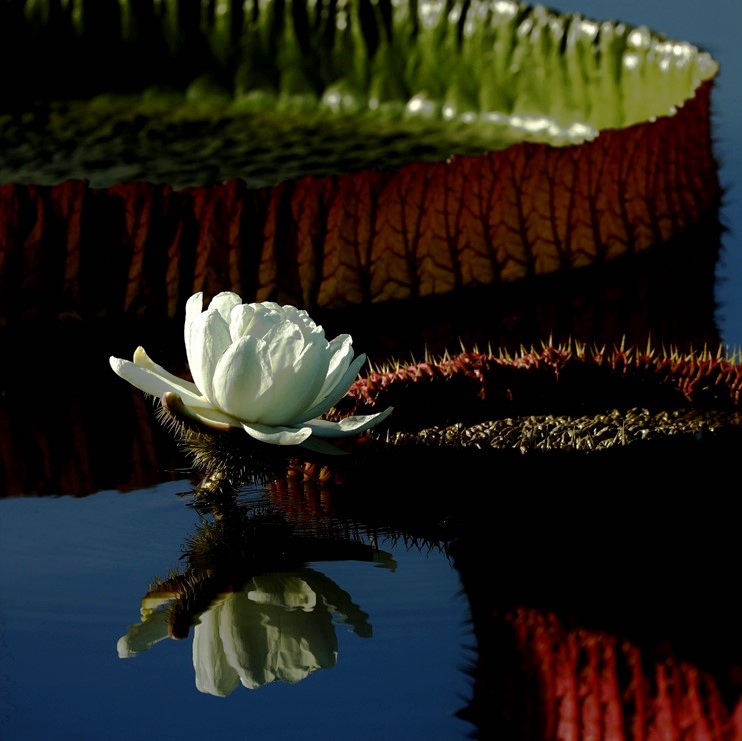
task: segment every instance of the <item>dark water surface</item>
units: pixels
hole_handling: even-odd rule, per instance
[[[218,697],[196,689],[192,652],[193,634],[181,641],[166,639],[137,656],[119,659],[116,642],[140,619],[140,601],[154,577],[165,577],[178,563],[184,541],[192,534],[197,516],[176,494],[188,490],[189,482],[174,482],[129,493],[102,492],[86,499],[29,497],[4,501],[0,530],[0,589],[5,643],[12,660],[6,671],[12,683],[6,703],[14,705],[2,730],[4,739],[262,738],[301,739],[460,738],[470,726],[453,716],[463,705],[470,683],[464,671],[471,658],[472,640],[467,622],[468,611],[457,577],[444,555],[380,541],[377,547],[390,555],[378,563],[354,561],[308,563],[336,586],[324,595],[343,609],[337,593],[344,591],[366,618],[342,625],[344,616],[334,612],[332,628],[321,633],[309,623],[305,632],[289,630],[287,613],[285,630],[317,653],[332,652],[332,636],[337,642],[336,666],[314,672],[295,684],[278,681],[254,690],[239,686],[227,697]]]

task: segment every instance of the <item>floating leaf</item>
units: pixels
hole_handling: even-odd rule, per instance
[[[341,3],[223,2],[188,6],[159,2],[34,0],[22,15],[8,6],[0,10],[2,53],[16,59],[21,48],[36,59],[42,76],[21,89],[12,75],[1,83],[6,113],[0,119],[5,144],[0,163],[6,201],[37,199],[74,203],[75,231],[51,227],[37,208],[0,216],[4,265],[11,269],[25,253],[65,255],[65,265],[80,265],[79,306],[49,309],[100,314],[162,310],[152,297],[166,295],[169,317],[193,290],[251,289],[257,300],[274,298],[315,309],[365,305],[443,295],[459,289],[502,284],[634,255],[676,237],[717,207],[720,195],[710,129],[710,96],[719,65],[706,51],[647,30],[500,0]],[[130,283],[108,307],[86,303],[85,275],[116,282],[122,268]],[[187,249],[179,244],[197,222],[196,260],[172,264]],[[163,202],[178,206],[162,212],[164,232],[155,231],[151,216]],[[168,287],[162,286],[161,256],[149,257],[152,252],[168,254]],[[125,218],[108,219],[119,197],[127,204]],[[117,253],[99,260],[84,245]],[[25,267],[12,274],[24,282]],[[85,269],[93,261],[103,272]]]

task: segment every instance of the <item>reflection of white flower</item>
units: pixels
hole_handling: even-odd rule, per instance
[[[277,680],[289,683],[299,682],[318,669],[334,667],[337,661],[338,645],[330,609],[305,580],[296,575],[272,573],[253,579],[243,591],[230,595],[201,615],[194,631],[193,658],[197,690],[217,696],[228,696],[240,683],[247,688],[254,689]]]
[[[119,658],[129,658],[147,650],[157,643],[169,637],[169,628],[167,611],[163,609],[153,609],[169,603],[170,599],[164,598],[155,601],[152,608],[142,609],[142,621],[131,626],[126,634],[120,638],[117,644],[117,650]]]
[[[325,575],[308,567],[294,572],[269,572],[252,578],[239,592],[222,594],[198,618],[195,625],[192,650],[196,684],[199,691],[217,696],[228,696],[241,684],[247,688],[254,689],[277,680],[292,683],[301,681],[318,669],[335,667],[338,655],[337,624],[348,625],[358,637],[371,637],[372,630],[366,613],[354,603],[350,595]],[[129,626],[128,632],[117,641],[119,658],[132,658],[170,636],[168,606],[178,595],[174,593],[152,592],[142,601],[141,622]],[[394,566],[390,556],[380,552],[384,566]]]
[[[185,413],[202,423],[218,429],[241,427],[253,438],[266,443],[322,448],[308,437],[334,438],[363,432],[381,421],[391,412],[391,408],[377,414],[349,417],[336,422],[319,419],[345,395],[365,360],[365,354],[353,359],[352,338],[345,333],[328,342],[322,327],[315,324],[305,311],[271,302],[244,304],[236,293],[224,292],[215,296],[205,311],[202,306],[202,293],[195,294],[187,301],[184,333],[187,357],[194,383],[180,379],[152,361],[141,347],[137,348],[132,362],[112,357],[109,362],[116,373],[146,393],[161,398],[166,394],[175,394],[182,400]]]

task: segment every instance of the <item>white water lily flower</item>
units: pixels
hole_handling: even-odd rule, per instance
[[[110,357],[111,368],[120,376],[144,392],[164,400],[177,398],[179,410],[201,423],[217,429],[240,427],[256,440],[279,445],[299,445],[327,452],[339,452],[315,438],[334,438],[361,433],[385,419],[393,408],[375,414],[347,417],[337,422],[321,419],[347,392],[365,361],[363,353],[354,359],[351,335],[343,334],[330,341],[326,340],[323,328],[315,323],[304,310],[271,302],[244,304],[237,294],[223,291],[213,298],[207,309],[203,311],[203,293],[196,293],[187,301],[184,332],[186,351],[193,382],[180,379],[152,361],[142,347],[137,348],[132,361]]]

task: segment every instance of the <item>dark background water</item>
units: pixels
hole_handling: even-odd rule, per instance
[[[0,663],[7,681],[0,683],[1,739],[30,741],[168,738],[277,739],[461,739],[471,726],[455,717],[470,689],[465,669],[472,653],[467,610],[456,575],[443,554],[380,541],[378,546],[395,558],[386,564],[350,560],[312,563],[312,568],[343,589],[366,616],[369,632],[357,634],[338,612],[332,616],[338,651],[336,666],[316,672],[294,685],[278,681],[251,691],[239,686],[226,698],[196,691],[191,637],[180,641],[166,640],[130,659],[117,656],[117,642],[139,618],[140,601],[151,581],[177,567],[186,539],[193,534],[196,516],[176,494],[190,490],[185,480],[126,494],[103,492],[87,498],[19,498],[0,502],[0,557],[5,566],[0,573]],[[309,650],[323,647],[321,639],[311,630],[306,639]]]

